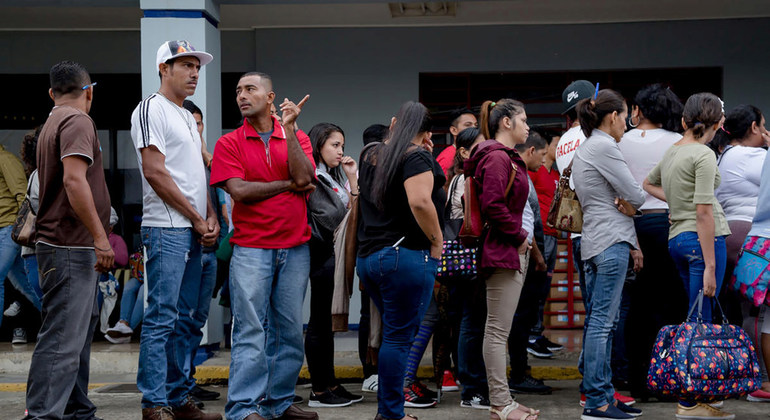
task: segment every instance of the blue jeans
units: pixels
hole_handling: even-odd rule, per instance
[[[190,304],[194,311],[193,317],[195,324],[201,326],[191,331],[188,358],[185,364],[186,368],[185,372],[187,379],[186,388],[192,390],[196,385],[194,359],[203,337],[203,333],[202,329],[207,321],[211,303],[213,290],[216,282],[217,268],[217,259],[214,252],[203,252],[201,259],[202,270],[201,279],[197,287],[197,296],[191,294],[191,300]]]
[[[191,390],[186,386],[185,364],[190,354],[190,337],[203,326],[195,314],[201,283],[201,248],[191,228],[141,227],[142,242],[146,250],[146,283],[148,298],[142,329],[137,380],[137,386],[143,394],[142,408],[161,406],[180,406]]]
[[[5,227],[0,228],[0,309],[4,309],[4,281],[7,276],[13,286],[18,290],[39,310],[41,309],[41,297],[37,295],[26,274],[23,261],[20,252],[20,246],[11,239],[11,233],[14,226],[10,225]],[[1,325],[2,319],[0,320]]]
[[[279,418],[293,402],[296,381],[302,366],[304,356],[302,310],[309,277],[310,265],[309,245],[305,244],[289,249],[263,249],[234,246],[230,267],[231,308],[233,316],[232,345],[228,397],[225,408],[227,420],[242,420],[254,412],[267,419]]]
[[[612,336],[618,322],[622,292],[629,260],[630,244],[623,242],[612,245],[596,256],[584,261],[587,294],[591,297],[587,302],[587,325],[585,329],[585,339],[583,353],[583,387],[587,399],[585,408],[594,409],[614,402],[611,365]]]
[[[383,336],[378,359],[378,413],[387,419],[401,419],[404,415],[404,400],[403,387],[408,354],[419,324],[425,313],[429,304],[437,271],[439,260],[431,257],[428,250],[413,250],[401,247],[386,247],[365,257],[357,259],[357,272],[365,289],[381,313],[382,319]]]
[[[681,233],[669,241],[669,251],[676,265],[685,288],[689,301],[689,309],[697,299],[699,291],[703,288],[703,275],[705,268],[701,246],[696,232],[689,231]],[[715,255],[716,297],[721,289],[726,268],[726,245],[724,236],[714,238]],[[708,297],[704,297],[702,314],[704,322],[711,322],[713,299]]]
[[[40,286],[39,277],[38,264],[36,255],[33,253],[22,257],[27,278],[27,280],[37,298],[38,298],[38,302],[42,304],[42,298],[43,294]],[[37,306],[36,302],[32,302],[33,304]]]
[[[482,355],[484,332],[486,317],[486,289],[483,281],[477,281],[463,283],[458,290],[463,299],[463,311],[458,342],[458,378],[462,386],[461,399],[467,400],[478,394],[487,397],[488,389],[486,369]]]
[[[132,277],[124,286],[120,306],[120,320],[126,321],[132,330],[137,328],[141,322],[144,314],[144,304],[143,300],[144,290],[144,285],[135,278]]]

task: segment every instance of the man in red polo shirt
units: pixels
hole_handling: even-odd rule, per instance
[[[317,414],[303,411],[292,404],[295,384],[303,362],[302,308],[309,275],[310,257],[307,243],[312,233],[307,220],[306,194],[313,188],[314,168],[310,139],[296,128],[296,120],[308,96],[297,104],[285,99],[280,106],[283,122],[271,115],[270,109],[275,98],[270,75],[253,72],[241,76],[236,89],[236,99],[245,123],[241,127],[221,137],[216,144],[211,171],[211,185],[224,187],[234,201],[232,217],[235,230],[231,240],[233,247],[230,282],[231,306],[233,316],[232,351],[226,416],[231,419],[257,420],[266,418],[295,419],[318,419]]]

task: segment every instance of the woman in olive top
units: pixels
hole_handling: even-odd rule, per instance
[[[685,104],[682,121],[685,131],[682,139],[669,148],[661,161],[650,173],[644,183],[645,190],[655,197],[668,202],[672,224],[669,233],[669,250],[676,264],[688,295],[690,306],[694,303],[701,289],[705,295],[702,314],[704,321],[711,322],[712,298],[716,297],[721,287],[726,265],[726,251],[725,238],[730,232],[724,213],[714,194],[721,180],[714,153],[705,144],[711,140],[724,121],[723,104],[717,96],[709,93],[699,93],[690,97]],[[735,417],[709,405],[681,400],[677,410],[676,418],[711,418],[730,419]]]

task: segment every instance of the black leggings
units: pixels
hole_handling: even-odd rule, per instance
[[[334,370],[334,335],[332,329],[332,320],[331,311],[334,287],[334,272],[335,262],[333,257],[327,260],[321,267],[310,274],[311,293],[310,298],[310,317],[305,338],[305,351],[313,392],[323,392],[337,385]]]

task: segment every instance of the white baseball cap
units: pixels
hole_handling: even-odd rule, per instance
[[[208,64],[213,60],[213,56],[206,52],[196,50],[188,41],[182,40],[177,40],[175,41],[167,41],[160,46],[157,52],[156,59],[156,67],[159,67],[161,63],[164,63],[171,59],[186,56],[192,56],[198,58],[201,66]]]

